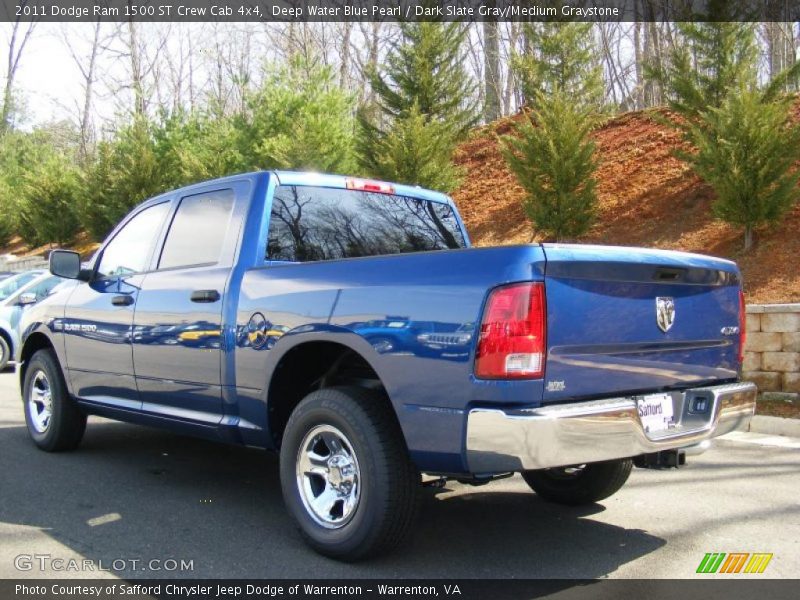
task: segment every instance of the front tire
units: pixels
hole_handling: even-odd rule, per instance
[[[587,464],[576,467],[566,467],[522,472],[522,477],[533,490],[545,500],[560,504],[575,506],[591,504],[611,496],[622,487],[630,475],[633,464],[632,459],[620,459]]]
[[[305,397],[292,413],[285,429],[280,454],[280,476],[285,503],[307,543],[321,554],[341,560],[354,561],[386,553],[405,542],[411,532],[417,509],[419,475],[411,461],[395,415],[382,394],[355,387],[339,387],[318,390]]]
[[[73,450],[79,445],[84,433],[86,424],[86,416],[78,407],[67,391],[63,375],[54,352],[48,348],[36,352],[27,364],[23,387],[23,399],[26,423],[31,438],[40,449],[49,452]]]

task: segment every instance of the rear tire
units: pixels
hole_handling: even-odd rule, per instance
[[[609,497],[618,491],[625,483],[630,475],[633,464],[632,459],[621,459],[587,464],[581,467],[566,467],[522,472],[523,479],[537,494],[547,501],[560,504],[576,506],[594,503]]]
[[[11,350],[7,342],[1,334],[0,337],[0,373],[6,368],[8,364],[11,359]]]
[[[382,394],[356,387],[336,387],[315,391],[305,397],[293,411],[285,429],[280,454],[280,471],[282,490],[286,506],[307,543],[319,553],[339,560],[354,561],[387,553],[408,540],[416,515],[420,477],[409,457],[407,448],[393,410]]]
[[[84,433],[86,424],[86,416],[68,394],[62,372],[54,352],[49,349],[43,349],[36,352],[27,364],[23,387],[23,401],[26,423],[31,438],[40,449],[49,452],[73,450],[79,445]]]

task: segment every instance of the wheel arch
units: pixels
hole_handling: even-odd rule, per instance
[[[397,413],[391,399],[391,386],[381,372],[377,353],[367,341],[357,335],[327,331],[287,336],[278,344],[273,348],[272,353],[280,349],[280,353],[271,357],[271,367],[267,369],[266,401],[268,433],[275,448],[279,448],[285,427],[291,413],[304,397],[315,390],[342,385],[352,385],[381,391],[385,401],[397,419]]]
[[[21,349],[18,370],[20,389],[22,388],[28,363],[31,357],[38,351],[42,349],[52,349],[56,355],[58,354],[56,350],[55,345],[50,337],[42,331],[34,331],[24,341]],[[63,372],[63,368],[60,363],[60,359],[57,355],[57,361]]]
[[[11,358],[12,361],[14,356],[15,352],[14,345],[10,334],[6,330],[4,327],[0,327],[0,337],[5,341],[8,346]]]

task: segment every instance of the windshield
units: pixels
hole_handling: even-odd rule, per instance
[[[1,282],[0,283],[0,301],[3,301],[7,299],[25,285],[40,275],[40,272],[26,272],[11,277]]]
[[[449,204],[398,195],[308,186],[279,186],[275,191],[272,204],[267,252],[267,259],[299,262],[462,248],[466,246],[463,233],[458,223],[455,211]]]

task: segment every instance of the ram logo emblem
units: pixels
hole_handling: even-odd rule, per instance
[[[656,318],[658,327],[665,333],[671,328],[674,323],[675,317],[675,305],[673,297],[656,297]]]

